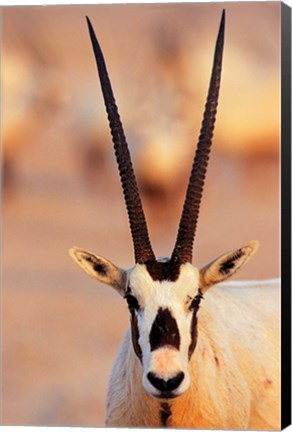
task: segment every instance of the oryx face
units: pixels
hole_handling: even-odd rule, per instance
[[[202,126],[194,159],[175,245],[171,257],[164,260],[156,259],[149,238],[147,226],[126,140],[101,50],[89,20],[88,24],[114,145],[125,200],[128,213],[135,254],[135,266],[127,271],[119,268],[106,259],[78,248],[70,249],[70,255],[90,276],[115,288],[127,301],[130,313],[133,349],[143,367],[143,385],[148,392],[157,398],[172,398],[180,395],[187,390],[190,384],[188,365],[195,350],[197,339],[197,323],[199,319],[199,309],[202,296],[209,287],[231,276],[250,258],[257,248],[257,242],[252,242],[245,246],[226,253],[199,270],[192,265],[192,251],[214,128],[219,94],[224,38],[225,14],[223,10],[216,46],[210,83]]]
[[[173,398],[179,396],[188,389],[190,382],[188,367],[189,362],[195,350],[198,336],[197,327],[200,305],[204,293],[213,285],[231,276],[251,257],[258,247],[258,242],[252,242],[247,245],[224,254],[199,270],[190,263],[181,264],[167,259],[148,262],[144,264],[136,264],[131,270],[122,270],[103,257],[97,256],[78,248],[71,249],[70,253],[73,259],[92,277],[115,288],[126,301],[128,306],[130,318],[133,350],[143,366],[143,384],[145,389],[154,396],[160,398]]]
[[[188,263],[180,266],[168,281],[161,278],[154,277],[145,265],[137,265],[130,271],[125,297],[127,301],[131,317],[132,342],[136,354],[139,358],[143,366],[143,385],[148,392],[157,397],[170,398],[178,396],[184,392],[189,386],[190,380],[188,370],[188,363],[196,344],[196,329],[197,313],[201,296],[198,284],[198,270]],[[155,265],[167,266],[168,262],[159,262]]]

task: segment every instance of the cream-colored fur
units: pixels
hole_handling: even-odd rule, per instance
[[[240,248],[227,252],[199,270],[190,263],[181,265],[178,279],[173,282],[169,280],[153,280],[145,265],[137,264],[127,271],[120,269],[103,257],[97,256],[78,248],[73,248],[70,253],[74,260],[92,277],[112,286],[123,296],[129,288],[139,305],[135,313],[139,331],[139,342],[142,352],[142,365],[134,352],[130,332],[126,333],[112,371],[108,389],[106,422],[108,426],[162,427],[163,423],[161,413],[163,409],[169,413],[165,426],[181,428],[185,427],[213,429],[280,429],[280,328],[280,293],[278,280],[246,282],[223,282],[248,261],[258,248],[258,242],[251,242]],[[149,341],[150,332],[158,311],[161,307],[171,311],[179,330],[180,338],[179,351],[166,345],[152,351]],[[161,379],[168,380],[181,371],[185,377],[173,394],[177,398],[165,400],[159,399],[160,392],[149,381],[147,372],[151,372]],[[191,342],[191,301],[201,292],[205,293],[198,312],[198,341],[190,361],[188,361],[188,348]]]
[[[172,411],[166,426],[181,428],[188,427],[214,429],[267,429],[272,430],[280,428],[280,348],[279,344],[280,300],[279,280],[256,282],[228,282],[215,286],[206,293],[198,314],[198,343],[189,364],[191,384],[188,390],[178,398],[167,401]],[[144,388],[142,382],[143,369],[133,350],[129,329],[122,343],[111,374],[107,395],[107,403],[106,426],[161,427],[161,401],[151,396]]]

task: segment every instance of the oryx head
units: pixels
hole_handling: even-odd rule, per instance
[[[145,218],[131,162],[129,151],[102,53],[91,24],[88,19],[89,29],[108,117],[132,234],[136,262],[133,268],[126,270],[119,268],[106,259],[78,248],[70,249],[70,255],[90,276],[115,288],[119,294],[126,299],[130,313],[133,348],[143,367],[143,385],[150,394],[159,398],[170,398],[179,396],[187,389],[190,383],[188,364],[196,346],[198,313],[201,299],[208,288],[234,274],[253,254],[257,248],[257,242],[252,242],[245,246],[226,253],[200,269],[192,266],[192,251],[204,183],[215,122],[220,83],[224,37],[225,14],[223,10],[215,51],[213,67],[203,121],[189,182],[175,246],[170,258],[157,259],[154,254],[149,237]]]

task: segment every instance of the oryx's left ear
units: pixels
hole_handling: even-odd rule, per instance
[[[235,249],[224,254],[220,256],[200,269],[200,288],[203,293],[210,287],[215,284],[225,280],[231,276],[239,270],[252,256],[257,250],[259,246],[259,241],[253,241],[248,244],[238,249]]]
[[[112,263],[108,260],[103,257],[95,255],[80,248],[74,247],[69,250],[69,254],[78,265],[91,277],[101,282],[111,286],[118,291],[118,293],[124,296],[126,287],[127,279],[127,272],[124,270],[119,268]]]

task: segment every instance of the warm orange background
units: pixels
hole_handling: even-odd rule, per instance
[[[67,250],[74,244],[107,257],[122,267],[133,266],[133,253],[125,209],[92,52],[84,17],[90,17],[103,48],[133,157],[154,248],[158,255],[170,255],[173,246],[204,106],[222,4],[152,4],[75,7],[16,7],[2,9],[3,36],[2,77],[2,131],[4,176],[3,253],[3,424],[103,426],[105,392],[109,371],[127,322],[127,311],[123,301],[108,287],[97,284],[82,273],[68,257]],[[226,3],[227,24],[222,82],[215,136],[195,244],[194,263],[200,266],[225,251],[254,239],[260,240],[261,248],[252,260],[236,277],[261,279],[279,276],[279,206],[280,36],[280,3]]]

